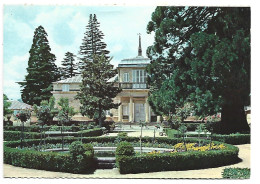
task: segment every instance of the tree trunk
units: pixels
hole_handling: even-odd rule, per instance
[[[232,103],[234,104],[229,104],[225,105],[222,107],[221,118],[222,126],[220,127],[220,131],[224,133],[232,133],[249,131],[250,130],[249,126],[247,122],[246,115],[244,110],[244,106],[238,103]]]
[[[103,110],[99,109],[99,126],[102,127],[102,111]]]

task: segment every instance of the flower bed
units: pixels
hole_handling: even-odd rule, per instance
[[[195,151],[191,150],[186,152],[185,151],[181,152],[161,153],[159,154],[155,152],[154,154],[145,154],[130,156],[117,156],[116,159],[117,165],[121,174],[134,173],[156,172],[159,171],[183,170],[196,169],[209,168],[227,165],[235,163],[239,160],[238,155],[239,148],[227,144],[223,144],[223,149],[217,150],[213,150],[205,151],[207,150]],[[216,145],[219,145],[219,142],[212,142]]]

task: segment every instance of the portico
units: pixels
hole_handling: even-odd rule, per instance
[[[122,104],[118,107],[118,121],[121,122],[141,122],[139,121],[151,122],[151,118],[152,112],[151,114],[151,109],[148,102],[148,91],[132,92],[128,92],[127,95],[125,91],[118,95],[121,95],[116,98],[118,98],[118,102]]]

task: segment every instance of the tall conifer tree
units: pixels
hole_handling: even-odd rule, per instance
[[[80,108],[82,116],[88,115],[92,119],[96,113],[99,120],[99,126],[103,125],[102,124],[102,112],[113,108],[117,108],[119,104],[113,104],[113,98],[120,92],[120,88],[114,87],[114,82],[108,80],[116,76],[117,72],[110,63],[111,59],[107,54],[110,52],[106,50],[106,44],[102,41],[104,34],[99,30],[100,24],[97,20],[95,13],[94,16],[90,15],[89,22],[86,27],[87,31],[85,32],[83,42],[80,48],[81,61],[80,66],[81,66],[82,80],[80,91],[77,95],[75,99],[79,99],[82,105]]]
[[[84,67],[82,71],[82,83],[80,88],[80,92],[77,94],[76,99],[79,99],[82,106],[80,108],[82,116],[88,115],[92,119],[97,112],[100,126],[102,125],[102,112],[113,108],[117,108],[120,104],[113,104],[113,100],[116,96],[121,90],[117,87],[114,86],[114,81],[108,80],[112,78],[117,74],[117,70],[113,69],[113,65],[110,64],[111,59],[107,59],[104,55],[101,56],[95,55],[92,62],[87,60],[86,59]]]
[[[28,74],[25,77],[25,82],[19,82],[22,88],[21,92],[22,94],[22,98],[23,102],[33,105],[34,104],[40,105],[41,100],[48,100],[52,96],[51,92],[53,88],[52,83],[59,78],[59,74],[58,69],[55,63],[56,58],[54,54],[51,53],[51,49],[47,38],[47,34],[42,26],[40,26],[34,31],[33,43],[29,52],[30,54],[27,70]]]
[[[66,54],[65,52],[65,57],[63,61],[62,60],[63,72],[64,70],[63,75],[63,77],[66,78],[70,78],[76,75],[76,74],[80,74],[77,71],[78,67],[77,69],[77,64],[75,62],[75,55],[73,53],[69,52],[67,52]]]
[[[97,19],[96,15],[92,16],[92,14],[90,14],[88,25],[86,27],[86,31],[84,34],[84,36],[82,44],[80,47],[79,55],[82,55],[79,57],[81,61],[79,63],[80,68],[83,67],[85,60],[93,61],[93,56],[95,55],[99,55],[100,57],[103,53],[107,59],[109,58],[108,53],[109,55],[109,51],[105,49],[107,45],[102,40],[104,36],[104,34],[99,30],[100,24],[97,20]]]

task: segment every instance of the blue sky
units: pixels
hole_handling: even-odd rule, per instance
[[[21,98],[20,93],[20,86],[15,82],[23,81],[26,74],[26,70],[29,57],[29,52],[32,42],[35,28],[42,25],[47,33],[51,51],[56,57],[56,64],[59,66],[64,57],[65,53],[68,51],[78,54],[79,48],[82,42],[85,30],[89,18],[89,14],[96,14],[97,18],[100,23],[100,29],[105,35],[104,40],[107,44],[107,48],[110,52],[110,56],[113,56],[112,64],[117,65],[120,60],[137,56],[138,40],[137,32],[142,34],[142,45],[143,55],[145,55],[147,47],[153,44],[154,38],[154,34],[147,34],[146,29],[147,23],[151,20],[151,15],[155,8],[155,6],[104,6],[95,7],[91,6],[51,6],[21,5],[17,6],[11,5],[5,5],[3,17],[3,44],[3,65],[4,69],[3,74],[4,79],[3,86],[3,92],[11,99],[17,99]]]

